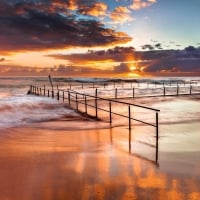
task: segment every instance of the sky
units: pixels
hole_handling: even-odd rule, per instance
[[[1,27],[0,36],[0,76],[13,75],[45,75],[50,73],[57,76],[90,76],[97,77],[101,76],[126,77],[161,76],[172,76],[187,75],[191,76],[200,74],[200,28],[199,24],[200,14],[199,10],[200,6],[200,0],[87,0],[0,0],[0,23]]]

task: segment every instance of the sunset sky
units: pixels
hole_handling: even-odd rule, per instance
[[[173,76],[176,75],[200,75],[200,28],[199,24],[200,14],[199,10],[200,6],[200,0],[103,0],[0,0],[0,23],[1,27],[0,36],[0,76],[13,75],[45,75],[49,73],[54,75],[71,76],[118,76],[133,77],[159,75]]]

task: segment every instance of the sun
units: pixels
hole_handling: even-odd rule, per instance
[[[136,70],[136,66],[132,65],[131,65],[129,69],[131,70],[129,71],[135,71]]]

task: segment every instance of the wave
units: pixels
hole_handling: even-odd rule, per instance
[[[29,123],[45,121],[53,120],[58,119],[63,117],[68,118],[76,116],[78,116],[78,114],[74,111],[68,108],[63,104],[59,103],[55,100],[39,97],[38,97],[22,95],[20,96],[16,96],[1,98],[0,101],[0,127],[10,127],[24,125]]]

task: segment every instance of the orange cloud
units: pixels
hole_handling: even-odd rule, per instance
[[[88,15],[96,17],[105,16],[108,8],[107,4],[106,4],[102,2],[98,2],[96,3],[95,3],[91,6],[87,6],[85,5],[79,8],[79,11],[81,14]]]
[[[122,6],[118,6],[120,7],[115,8],[113,12],[110,15],[110,17],[114,23],[123,23],[125,22],[135,20],[131,17],[130,12],[131,11],[127,8]]]
[[[64,2],[60,0],[54,0],[54,2],[52,2],[52,7],[50,8],[54,8],[54,11],[58,9],[68,9],[72,11],[76,10],[78,7],[78,6],[75,0],[69,0],[68,2]]]
[[[136,10],[140,10],[140,9],[148,7],[155,3],[156,3],[157,0],[149,0],[145,1],[141,0],[133,0],[133,2],[130,7],[131,9]]]

